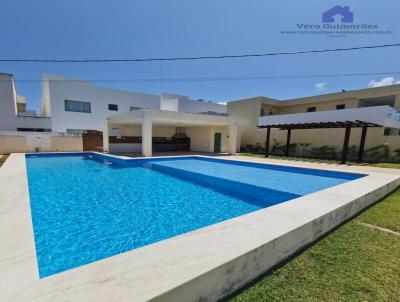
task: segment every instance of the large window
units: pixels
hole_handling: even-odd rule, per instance
[[[307,108],[307,112],[315,112],[316,111],[316,107],[314,105],[313,107],[309,107]]]
[[[116,104],[108,104],[108,110],[114,111],[118,111],[118,105]]]
[[[69,100],[65,100],[65,111],[76,112],[91,113],[91,106],[90,102],[78,101]]]
[[[396,136],[400,135],[400,133],[399,129],[393,128],[389,128],[385,127],[384,130],[384,136]]]
[[[340,105],[336,105],[336,110],[340,110],[345,109],[346,105],[344,104],[338,104]]]

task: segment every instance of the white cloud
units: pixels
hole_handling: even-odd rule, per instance
[[[227,105],[227,102],[218,102],[217,104],[223,105]]]
[[[325,91],[327,88],[328,83],[324,82],[320,83],[315,84],[315,87],[317,91]]]
[[[400,84],[400,80],[394,81],[396,80],[392,77],[386,77],[382,79],[377,81],[375,80],[371,80],[368,85],[368,87],[379,87],[391,85],[398,84]]]

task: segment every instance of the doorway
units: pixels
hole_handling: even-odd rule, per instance
[[[222,136],[220,132],[216,132],[214,135],[214,152],[216,153],[220,153],[221,151],[221,140]]]

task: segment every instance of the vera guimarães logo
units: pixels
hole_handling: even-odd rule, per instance
[[[351,11],[350,12],[349,6],[344,6],[336,5],[336,6],[328,10],[322,14],[322,22],[325,23],[335,23],[337,20],[337,18],[340,18],[340,22],[343,23],[353,23],[354,15]]]
[[[281,30],[281,34],[290,35],[315,35],[331,37],[344,37],[352,35],[390,35],[394,33],[393,30],[381,28],[381,26],[375,23],[369,23],[368,20],[363,20],[364,17],[357,15],[357,21],[360,23],[354,23],[354,14],[350,7],[345,5],[336,5],[327,10],[324,9],[322,13],[322,19],[320,13],[317,15],[305,16],[299,18],[309,18],[316,21],[308,23],[295,23],[293,28]],[[317,20],[318,17],[319,23]]]

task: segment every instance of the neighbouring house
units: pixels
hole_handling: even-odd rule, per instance
[[[242,149],[264,149],[266,145],[267,126],[271,126],[270,148],[283,152],[287,142],[288,126],[293,128],[289,143],[298,147],[291,155],[302,155],[304,148],[313,149],[316,153],[320,149],[342,151],[347,122],[352,124],[355,128],[351,130],[349,137],[349,146],[357,151],[360,145],[364,124],[356,122],[358,121],[365,122],[367,126],[380,126],[378,127],[368,127],[365,139],[365,150],[374,149],[374,154],[379,153],[379,147],[383,146],[381,152],[385,152],[388,148],[400,154],[400,133],[396,119],[398,119],[397,109],[400,105],[400,85],[388,86],[341,92],[282,101],[265,97],[257,97],[228,102],[228,115],[234,118],[239,117],[247,119],[250,124],[241,127],[241,143]],[[324,126],[321,122],[331,123]]]

